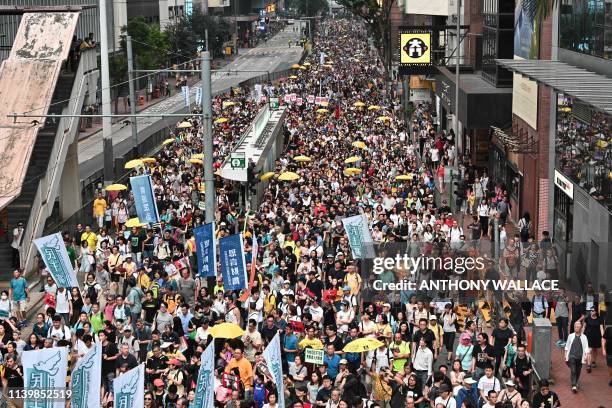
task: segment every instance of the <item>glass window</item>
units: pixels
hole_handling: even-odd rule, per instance
[[[561,47],[570,50],[598,57],[609,59],[609,54],[606,50],[607,46],[606,42],[605,33],[608,29],[612,29],[612,0],[562,0],[560,6],[560,19],[559,42]]]

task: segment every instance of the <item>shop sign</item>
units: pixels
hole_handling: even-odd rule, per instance
[[[560,171],[555,170],[554,177],[554,184],[564,192],[569,198],[573,199],[573,184],[569,179],[559,172]]]
[[[433,68],[432,45],[432,30],[422,29],[400,29],[399,36],[399,73],[405,75],[426,73]]]

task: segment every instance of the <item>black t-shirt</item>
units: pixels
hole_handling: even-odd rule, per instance
[[[414,335],[413,336],[413,342],[417,344],[417,346],[421,338],[425,338],[424,339],[428,348],[430,348],[433,352],[433,346],[435,339],[435,335],[433,331],[431,329],[427,328],[424,333],[420,330],[415,331]]]
[[[147,359],[146,364],[146,369],[158,370],[167,368],[167,363],[168,359],[163,353],[160,357],[152,356]],[[147,374],[151,381],[155,379],[160,378],[161,374]]]
[[[106,346],[102,345],[102,354],[108,357],[112,357],[118,354],[118,349],[115,343],[109,341]],[[102,371],[103,375],[114,372],[116,367],[116,360],[108,360],[102,359]]]
[[[7,380],[7,388],[23,388],[24,386],[23,371],[23,367],[19,366],[15,370],[8,367],[4,367],[3,378]]]
[[[315,279],[314,281],[309,280],[307,283],[307,287],[315,296],[318,300],[320,300],[322,296],[323,284],[319,279]]]
[[[142,308],[145,312],[145,318],[144,316],[145,321],[152,324],[155,317],[155,315],[158,309],[158,302],[155,300],[146,300],[142,302]]]
[[[339,351],[343,349],[344,343],[340,337],[336,335],[334,340],[332,341],[328,338],[325,339],[325,345],[333,344],[335,348],[336,351]]]
[[[508,344],[508,340],[513,336],[513,332],[509,328],[503,329],[495,328],[492,333],[492,335],[494,338],[494,349],[499,355],[500,351],[502,354],[504,349],[507,344]]]
[[[119,357],[115,360],[116,364],[116,368],[119,369],[123,364],[127,364],[127,369],[129,370],[136,367],[138,363],[135,357],[130,353],[127,357],[124,358],[123,356],[119,355]]]
[[[523,358],[521,358],[517,355],[511,364],[511,367],[515,376],[523,378],[526,378],[522,372],[532,369],[532,363],[530,358],[526,356]]]
[[[606,345],[605,349],[607,357],[608,356],[612,356],[612,326],[606,328],[603,338],[606,340]]]
[[[264,325],[260,331],[261,337],[265,340],[266,344],[270,342],[278,332],[279,328],[275,325],[273,325],[271,329],[266,325]]]
[[[543,396],[539,391],[534,397],[533,402],[533,407],[542,408],[540,407],[547,408],[552,408],[560,406],[560,401],[556,393],[550,390],[547,395]]]
[[[476,359],[476,367],[482,369],[483,369],[487,366],[491,365],[492,361],[487,358],[494,356],[492,347],[486,344],[484,348],[479,345],[474,346],[473,355]]]
[[[331,396],[332,388],[327,389],[323,387],[318,391],[316,398],[317,401],[321,401],[326,403],[330,398]]]

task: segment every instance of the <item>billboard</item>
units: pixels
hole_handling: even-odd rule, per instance
[[[536,20],[536,0],[517,0],[515,10],[514,53],[516,59],[538,59],[539,55],[539,26]],[[514,74],[513,79],[512,112],[523,120],[533,129],[537,130],[538,86],[536,82],[523,77],[519,74]]]
[[[450,3],[449,0],[409,0],[404,3],[406,8],[405,14],[426,15],[449,16],[449,7]]]
[[[414,29],[400,29],[399,36],[399,70],[400,74],[422,74],[430,72],[433,68],[432,41],[432,30]]]

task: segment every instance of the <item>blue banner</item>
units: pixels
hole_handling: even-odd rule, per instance
[[[215,384],[214,367],[215,362],[214,341],[212,341],[207,347],[201,357],[201,365],[198,373],[195,398],[193,408],[214,408],[215,397],[214,399]]]
[[[198,227],[193,230],[196,246],[197,264],[198,276],[205,277],[212,276],[216,276],[216,254],[215,231],[215,223],[213,222]]]
[[[247,287],[247,276],[242,235],[237,234],[219,239],[220,255],[221,269],[225,290],[239,290]]]
[[[196,87],[195,90],[195,104],[197,105],[201,105],[202,103],[202,88],[200,87]]]
[[[342,222],[349,239],[349,245],[351,249],[353,258],[356,259],[365,259],[374,258],[375,256],[372,237],[369,229],[367,216],[363,215],[354,216],[342,219]]]
[[[159,216],[154,194],[150,175],[140,175],[142,176],[131,177],[130,182],[134,196],[137,214],[140,222],[146,224],[159,222]]]

